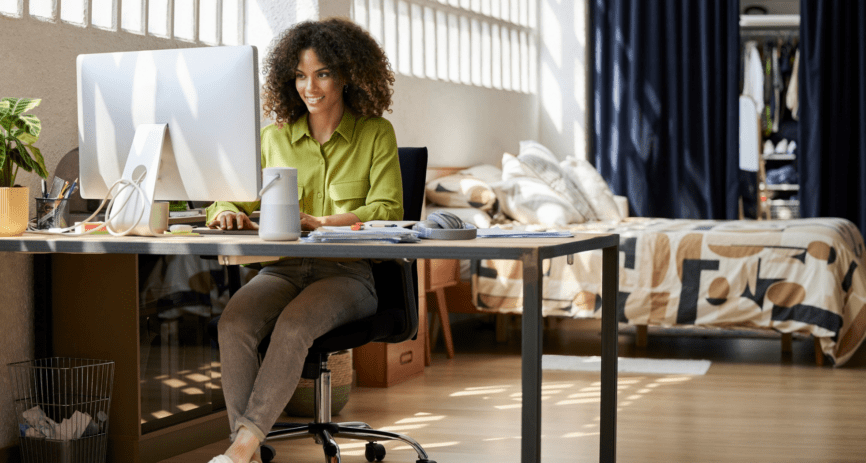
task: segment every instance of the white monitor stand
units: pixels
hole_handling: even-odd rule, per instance
[[[167,216],[165,221],[152,220],[154,199],[156,195],[157,180],[166,175],[178,174],[176,164],[168,133],[168,124],[143,124],[137,127],[123,173],[122,178],[132,183],[144,175],[139,185],[144,197],[132,186],[121,187],[119,193],[115,196],[114,205],[106,214],[106,220],[114,231],[122,232],[131,228],[128,234],[144,236],[162,236],[165,230],[159,223],[167,223]],[[127,202],[126,207],[120,207]]]

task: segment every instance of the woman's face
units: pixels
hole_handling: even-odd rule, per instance
[[[333,112],[343,113],[342,85],[335,72],[321,63],[314,50],[310,48],[302,51],[295,76],[296,88],[300,96],[304,101],[308,110],[311,115],[322,114]]]

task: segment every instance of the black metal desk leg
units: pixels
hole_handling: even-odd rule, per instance
[[[611,246],[603,249],[602,285],[602,329],[601,362],[600,445],[600,462],[616,462],[616,424],[617,402],[617,383],[618,371],[617,367],[618,347],[618,324],[616,311],[618,287],[618,246]]]
[[[541,461],[541,386],[542,376],[541,367],[542,345],[542,287],[543,283],[542,260],[536,251],[524,255],[522,259],[523,283],[522,344],[522,420],[521,463],[537,463]]]

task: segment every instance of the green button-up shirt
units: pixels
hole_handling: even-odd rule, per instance
[[[352,212],[362,221],[377,220],[401,220],[403,216],[401,175],[395,133],[389,121],[380,117],[357,117],[346,109],[336,130],[329,140],[321,145],[310,134],[307,114],[294,123],[282,126],[270,125],[261,130],[261,167],[295,167],[298,171],[298,194],[300,211],[318,217]],[[211,221],[223,211],[244,212],[248,215],[259,208],[261,201],[237,203],[218,201],[207,208],[207,222]]]

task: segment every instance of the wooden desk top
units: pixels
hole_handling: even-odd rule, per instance
[[[404,258],[473,259],[521,259],[525,256],[536,255],[542,259],[619,245],[619,234],[580,233],[571,238],[479,238],[459,241],[443,240],[423,240],[418,243],[310,243],[299,241],[264,241],[255,235],[204,236],[167,235],[163,237],[156,237],[96,235],[73,236],[26,233],[20,237],[0,238],[0,252],[57,253],[157,254],[164,255],[180,254],[201,255],[250,256],[332,257],[393,259]]]

